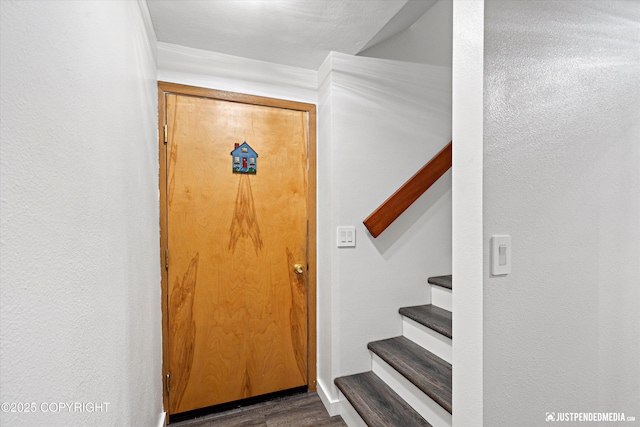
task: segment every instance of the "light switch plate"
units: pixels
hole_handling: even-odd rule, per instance
[[[337,226],[337,247],[356,247],[356,235],[355,226]]]
[[[507,235],[493,235],[491,238],[491,243],[490,247],[491,253],[491,275],[493,276],[506,275],[511,273],[512,264],[511,255],[511,236]]]

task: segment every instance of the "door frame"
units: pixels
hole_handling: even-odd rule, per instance
[[[168,246],[167,213],[165,208],[167,200],[166,182],[167,178],[167,156],[165,139],[166,111],[166,94],[190,96],[254,105],[272,107],[306,112],[308,120],[308,134],[307,217],[308,223],[307,248],[307,379],[309,391],[315,391],[317,386],[316,356],[316,219],[316,105],[307,103],[244,94],[159,81],[158,86],[158,137],[160,208],[160,248],[162,323],[162,372],[163,404],[169,418],[169,402],[167,388],[167,374],[169,370],[169,330],[168,307],[168,274],[165,261],[165,256]]]

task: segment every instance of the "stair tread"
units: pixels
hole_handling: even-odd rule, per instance
[[[400,314],[417,322],[449,338],[452,338],[452,313],[449,311],[439,307],[429,304],[427,305],[423,305],[408,307],[404,307],[399,309]]]
[[[336,378],[334,382],[368,426],[373,427],[432,427],[429,423],[425,420],[372,371],[363,373]]]
[[[428,278],[428,283],[449,289],[452,289],[452,275],[446,275],[444,276],[437,276]]]
[[[369,343],[368,348],[401,374],[418,388],[450,413],[452,413],[452,365],[443,360],[405,337],[397,337]]]

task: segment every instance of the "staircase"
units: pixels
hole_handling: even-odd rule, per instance
[[[403,317],[403,336],[368,343],[372,358],[372,371],[338,378],[334,381],[340,391],[341,415],[349,427],[367,426],[374,427],[452,426],[452,276],[429,277],[431,304],[400,308],[399,312]]]

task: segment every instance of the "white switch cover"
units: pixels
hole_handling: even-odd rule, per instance
[[[337,247],[355,247],[355,226],[337,226]]]
[[[507,235],[495,235],[491,237],[491,275],[495,276],[502,275],[506,275],[511,273],[511,267],[512,263],[511,258],[511,236]]]

